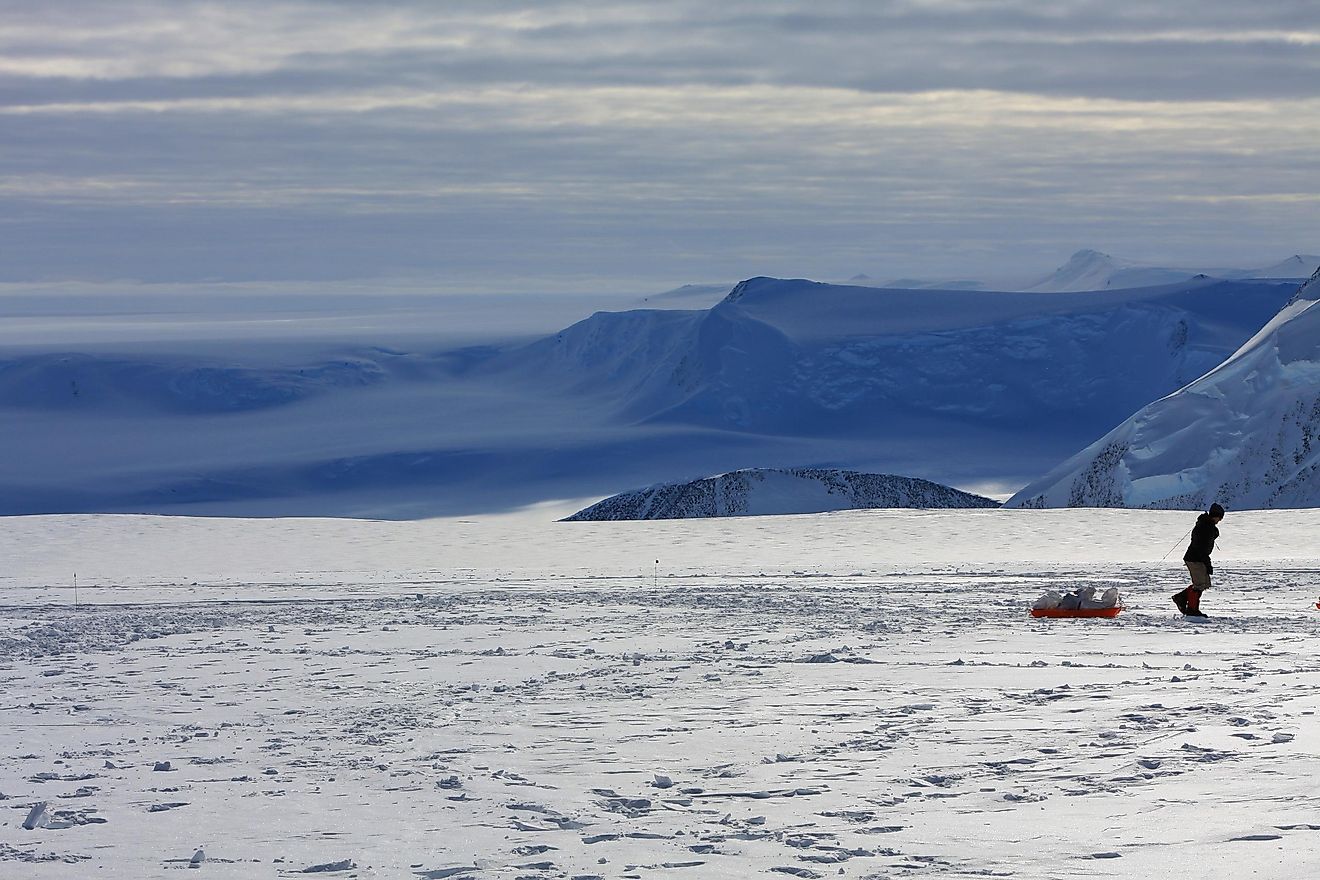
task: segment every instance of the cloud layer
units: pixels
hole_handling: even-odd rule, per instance
[[[0,3],[0,200],[6,250],[0,280],[139,278],[145,281],[429,277],[440,287],[530,289],[734,279],[754,274],[841,276],[1046,269],[1077,246],[1097,246],[1140,259],[1260,263],[1320,244],[1320,13],[1311,2],[971,2],[694,2],[141,3]]]

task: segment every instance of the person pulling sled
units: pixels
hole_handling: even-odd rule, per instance
[[[1215,502],[1209,508],[1207,512],[1199,515],[1191,534],[1189,546],[1183,558],[1191,577],[1191,585],[1173,595],[1172,599],[1179,611],[1188,616],[1207,617],[1200,609],[1200,600],[1203,592],[1210,588],[1213,569],[1211,558],[1215,542],[1219,535],[1218,524],[1224,517],[1224,508]]]

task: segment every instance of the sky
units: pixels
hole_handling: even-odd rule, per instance
[[[643,290],[764,275],[839,280],[855,275],[943,279],[1046,274],[1081,247],[1168,266],[1253,266],[1320,250],[1320,7],[1311,0],[811,0],[671,0],[667,2],[448,0],[383,2],[0,0],[0,282],[385,282],[464,291]]]

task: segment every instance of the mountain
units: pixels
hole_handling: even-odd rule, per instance
[[[1085,249],[1076,251],[1068,261],[1049,276],[1022,289],[1037,292],[1070,292],[1144,287],[1185,282],[1200,277],[1234,280],[1307,278],[1320,267],[1320,257],[1312,255],[1296,255],[1272,265],[1255,268],[1181,268],[1154,266],[1116,257],[1093,250]]]
[[[1039,292],[1068,292],[1140,287],[1183,282],[1199,274],[1185,270],[1146,266],[1093,250],[1079,250],[1050,276],[1024,289]]]
[[[1295,255],[1275,264],[1244,271],[1247,273],[1239,277],[1266,278],[1307,278],[1320,269],[1320,256],[1314,255]],[[1232,277],[1226,274],[1220,277]]]
[[[888,508],[998,508],[998,502],[925,480],[890,475],[817,468],[790,468],[786,469],[745,469],[689,482],[660,485],[607,498],[566,518],[571,521],[642,520],[815,513],[842,510]]]
[[[0,394],[0,514],[110,511],[265,516],[319,515],[405,518],[503,511],[550,503],[559,517],[621,489],[748,467],[813,467],[900,474],[993,493],[1016,488],[1138,409],[1212,369],[1282,307],[1296,285],[1200,280],[1156,288],[1051,294],[886,289],[756,277],[740,283],[711,308],[603,311],[540,338],[453,348],[451,300],[319,298],[273,307],[258,298],[228,299],[177,302],[89,322],[81,306],[62,319],[56,302],[29,303],[33,316],[1,321]],[[3,299],[0,318],[19,305]]]
[[[1294,289],[1290,286],[1204,280],[1159,288],[1057,295],[948,291],[911,291],[831,285],[803,280],[756,278],[742,282],[711,310],[600,313],[493,362],[490,368],[609,412],[612,419],[633,424],[682,424],[761,434],[818,437],[930,430],[932,420],[960,426],[990,425],[1048,433],[1111,425],[1138,407],[1177,388],[1216,365],[1276,311]]]
[[[1319,269],[1282,310],[1230,358],[1189,385],[1145,407],[1053,471],[1019,491],[1006,505],[1012,507],[1086,506],[1203,509],[1215,501],[1230,509],[1320,507],[1320,273]]]

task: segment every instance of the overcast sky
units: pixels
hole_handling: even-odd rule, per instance
[[[415,279],[440,288],[481,290],[650,289],[763,274],[835,280],[853,276],[984,277],[993,273],[1044,274],[1081,246],[1168,265],[1257,265],[1320,249],[1320,5],[1313,0],[826,0],[671,0],[667,2],[447,0],[404,2],[187,2],[183,0],[0,0],[0,281],[141,279],[145,281]]]

